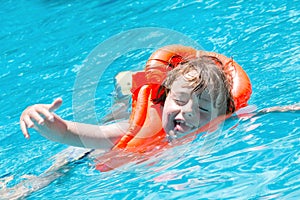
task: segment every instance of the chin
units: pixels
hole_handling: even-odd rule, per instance
[[[167,138],[169,141],[170,142],[171,142],[176,139],[177,139],[177,135],[174,130],[168,130],[170,131],[166,131]]]

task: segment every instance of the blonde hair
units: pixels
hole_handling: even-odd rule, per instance
[[[189,86],[194,87],[193,91],[200,96],[204,90],[207,90],[209,94],[212,98],[214,107],[224,111],[226,114],[233,113],[235,110],[234,102],[231,93],[231,78],[226,76],[223,70],[223,65],[221,61],[215,57],[209,56],[204,56],[193,60],[182,63],[168,73],[167,77],[162,84],[159,90],[155,99],[153,99],[154,103],[159,103],[163,105],[173,83],[178,77],[183,76],[189,82]],[[197,71],[197,76],[191,76],[187,74],[192,71]]]

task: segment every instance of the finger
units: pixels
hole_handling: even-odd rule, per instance
[[[28,115],[26,115],[24,116],[22,122],[23,120],[28,128],[33,128],[34,127],[34,123]]]
[[[58,98],[54,100],[50,106],[49,109],[51,111],[58,109],[62,104],[62,99],[60,98]]]
[[[52,122],[54,121],[54,116],[50,111],[43,107],[38,107],[36,110],[41,114],[45,116],[46,118],[47,119]]]
[[[27,129],[26,123],[22,120],[20,122],[20,127],[23,134],[25,138],[30,138],[30,136]]]
[[[292,104],[291,109],[295,111],[299,111],[300,109],[300,104],[298,103],[297,103],[293,105]]]
[[[35,111],[33,112],[34,111],[30,112],[29,117],[37,122],[38,124],[43,125],[44,124],[44,120],[43,117],[37,112]]]

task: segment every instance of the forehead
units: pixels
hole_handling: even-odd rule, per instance
[[[197,95],[194,91],[194,87],[191,82],[187,80],[187,75],[183,76],[181,76],[176,79],[171,86],[171,91],[173,94],[186,95],[190,96],[191,95],[194,93],[197,97],[197,98],[208,102],[212,102],[212,98],[209,91],[209,88],[205,88],[204,91],[198,94]],[[194,75],[194,71],[193,73],[187,73],[190,75]]]
[[[193,86],[192,81],[188,81],[190,80],[194,77],[198,75],[197,71],[193,70],[194,71],[189,72],[183,76],[180,76],[176,78],[172,84],[170,89],[173,94],[187,95],[191,95],[194,93],[197,97],[203,101],[210,102],[214,104],[225,100],[221,97],[223,97],[224,89],[223,91],[222,87],[218,87],[216,86],[220,84],[215,83],[207,84],[206,88],[202,88],[198,91],[194,92],[195,86]]]
[[[190,94],[192,92],[193,88],[188,80],[183,76],[179,76],[179,77],[175,79],[171,86],[170,90],[176,93],[188,93]]]

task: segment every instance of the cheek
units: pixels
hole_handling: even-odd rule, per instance
[[[175,112],[175,109],[172,102],[167,98],[164,105],[162,115],[162,124],[163,128],[167,131],[167,130],[170,125],[170,121],[172,121],[172,119],[171,119]]]
[[[210,120],[211,122],[211,114],[210,113],[206,113],[204,114],[200,114],[200,125],[202,126],[209,122]]]
[[[162,119],[162,125],[165,130],[166,130],[166,129],[168,125],[170,115],[171,111],[169,107],[169,105],[165,104],[164,108],[163,106]]]
[[[164,112],[163,111],[162,118],[162,127],[165,131],[167,134],[170,130],[170,126],[171,126],[169,121],[171,120],[168,120],[168,114]]]
[[[200,121],[201,121],[200,125],[202,126],[208,123],[214,119],[218,116],[218,114],[216,110],[212,109],[212,111],[208,113],[204,113],[200,114]]]
[[[166,106],[164,106],[162,112],[162,124],[164,127],[166,120],[167,116],[166,111]]]

